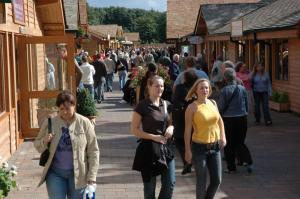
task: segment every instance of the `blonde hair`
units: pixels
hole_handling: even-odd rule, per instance
[[[208,98],[211,95],[212,91],[211,85],[209,80],[204,78],[200,78],[202,79],[198,79],[191,88],[188,93],[185,99],[187,101],[194,99],[192,98],[196,98],[198,97],[196,92],[197,90],[197,88],[200,83],[207,82],[209,86],[209,91]]]
[[[160,76],[156,75],[149,77],[147,81],[147,85],[145,91],[145,96],[148,97],[149,97],[149,87],[153,85],[155,81],[162,80],[164,83],[164,79]]]

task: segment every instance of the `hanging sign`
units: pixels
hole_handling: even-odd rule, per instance
[[[243,21],[241,20],[237,20],[239,21],[232,21],[231,24],[231,36],[234,37],[239,37],[243,36]]]
[[[25,19],[24,4],[24,0],[12,0],[13,12],[14,23],[21,24],[19,25],[24,25],[25,23]]]

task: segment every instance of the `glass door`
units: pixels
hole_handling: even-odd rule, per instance
[[[23,138],[32,138],[36,136],[41,125],[46,118],[50,115],[54,116],[57,112],[57,109],[55,105],[56,97],[61,90],[69,89],[75,95],[76,91],[75,80],[74,55],[74,38],[71,36],[43,36],[41,37],[20,37],[19,44],[19,62],[20,94],[21,130]]]

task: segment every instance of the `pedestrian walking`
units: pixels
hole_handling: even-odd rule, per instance
[[[96,61],[92,63],[94,67],[96,72],[95,73],[94,78],[95,94],[95,98],[97,101],[97,103],[101,103],[104,99],[104,92],[105,78],[107,74],[106,67],[105,63],[101,60],[100,54],[97,54],[96,57]]]
[[[84,55],[83,57],[82,55],[82,65],[80,66],[83,74],[82,75],[82,80],[81,80],[83,84],[84,88],[88,89],[88,90],[92,97],[93,100],[94,98],[94,81],[93,77],[95,73],[95,69],[94,66],[88,63],[88,57]]]
[[[49,199],[65,199],[66,197],[69,199],[81,199],[84,190],[87,185],[96,183],[96,180],[99,163],[99,151],[96,137],[93,125],[87,118],[75,113],[76,98],[68,91],[63,91],[57,96],[56,103],[59,110],[58,115],[51,119],[52,128],[52,132],[48,134],[48,123],[46,119],[41,127],[37,137],[34,142],[34,146],[37,151],[41,153],[46,150],[48,143],[50,143],[50,155],[44,168],[39,186],[46,181],[46,185]]]
[[[184,158],[185,154],[184,134],[185,124],[185,112],[187,107],[191,101],[186,101],[185,99],[188,92],[198,78],[194,70],[189,70],[184,73],[184,83],[180,84],[175,87],[175,91],[172,98],[173,104],[172,116],[174,127],[174,136],[177,150],[178,150],[183,163],[184,167],[182,171],[182,175],[185,175],[186,173],[190,173],[191,171],[192,164],[187,163]]]
[[[155,199],[156,176],[161,174],[161,188],[158,199],[171,199],[176,181],[175,176],[175,165],[173,144],[172,141],[174,128],[171,123],[171,119],[167,111],[169,103],[161,99],[164,88],[164,81],[162,77],[154,76],[149,79],[147,84],[148,94],[147,98],[141,101],[140,102],[135,109],[132,117],[131,130],[134,135],[140,139],[140,142],[137,148],[133,166],[133,169],[141,172],[144,186],[144,199]],[[140,127],[142,124],[142,130]]]
[[[195,101],[189,105],[185,113],[185,133],[184,137],[185,143],[185,158],[188,163],[193,162],[196,174],[196,199],[213,199],[221,182],[222,170],[220,150],[222,148],[226,145],[226,140],[223,122],[216,105],[215,101],[209,100],[208,98],[212,91],[209,80],[205,79],[198,79],[187,94],[186,100],[190,100],[194,97],[196,97]],[[207,170],[208,168],[210,179],[210,184],[206,190],[206,182]],[[191,145],[191,139],[192,141],[192,148]]]
[[[104,62],[106,66],[107,73],[106,78],[106,91],[108,92],[112,92],[112,87],[114,75],[114,72],[116,67],[116,63],[110,58],[110,54],[108,52],[105,57]]]
[[[237,84],[236,79],[236,74],[235,70],[231,68],[227,68],[224,72],[224,78],[226,85],[225,87],[221,89],[220,96],[218,102],[218,106],[224,122],[226,136],[227,140],[227,144],[224,149],[226,162],[227,162],[227,170],[224,171],[227,173],[236,173],[236,165],[235,161],[236,157],[241,163],[246,163],[248,172],[252,173],[253,168],[252,167],[253,161],[249,150],[245,143],[247,128],[248,100],[246,89],[242,86]]]
[[[272,121],[269,109],[269,96],[271,96],[272,87],[271,86],[271,82],[268,74],[260,63],[254,65],[252,74],[251,75],[251,80],[253,89],[253,93],[255,104],[255,117],[256,121],[255,122],[257,125],[260,124],[261,112],[260,107],[261,102],[262,104],[262,108],[264,117],[265,125],[268,125],[267,126],[272,124]]]

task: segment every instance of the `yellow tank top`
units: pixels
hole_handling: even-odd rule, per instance
[[[220,117],[217,109],[213,103],[209,100],[208,99],[206,104],[197,104],[197,108],[193,118],[193,129],[194,131],[192,137],[192,141],[198,143],[212,143],[218,141],[220,138],[220,131],[218,123],[219,117]]]

